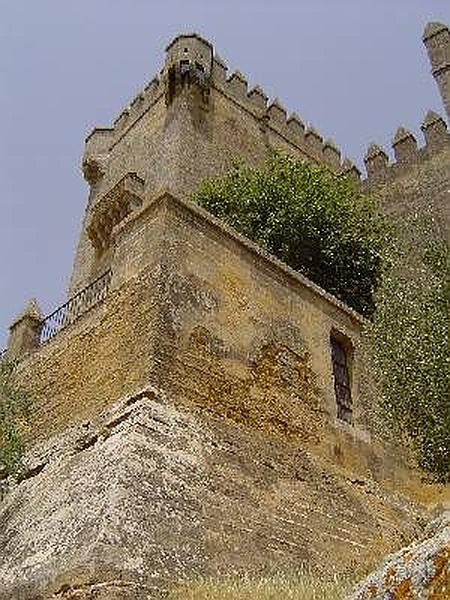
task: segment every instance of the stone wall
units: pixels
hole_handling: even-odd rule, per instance
[[[242,570],[257,574],[294,571],[305,564],[317,569],[347,572],[374,559],[416,534],[423,510],[406,495],[417,492],[416,480],[397,457],[368,435],[359,390],[361,316],[188,201],[164,193],[127,216],[113,231],[112,282],[105,300],[20,362],[21,375],[34,396],[33,416],[27,435],[32,442],[21,481],[0,507],[0,577],[5,582],[0,597],[85,598],[153,598],[181,577],[228,574]],[[337,421],[330,349],[330,332],[343,333],[353,343],[352,380],[355,426]]]
[[[189,410],[229,418],[248,427],[310,445],[318,452],[343,465],[380,479],[410,479],[398,458],[388,456],[376,439],[370,439],[369,404],[374,398],[360,393],[361,355],[359,349],[362,321],[356,313],[297,273],[271,257],[191,203],[178,200],[166,193],[131,214],[115,229],[112,289],[104,302],[90,311],[22,361],[21,370],[35,397],[35,408],[29,437],[38,438],[93,417],[108,404],[150,382],[162,387]],[[330,349],[330,332],[342,334],[353,346],[351,369],[354,427],[337,420]]]

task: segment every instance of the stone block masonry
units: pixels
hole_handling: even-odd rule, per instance
[[[37,305],[33,301],[11,327],[9,354],[19,357],[18,376],[34,396],[33,417],[24,433],[29,448],[21,477],[0,505],[0,599],[156,599],[180,578],[248,572],[255,575],[296,572],[303,564],[323,573],[351,573],[417,534],[425,510],[413,500],[423,498],[418,474],[408,468],[405,457],[373,435],[374,390],[363,375],[365,366],[361,346],[364,321],[357,313],[190,202],[190,194],[204,177],[223,174],[237,157],[257,166],[272,148],[279,148],[360,182],[360,171],[328,140],[294,114],[288,116],[280,100],[270,102],[258,85],[249,90],[245,75],[237,71],[227,77],[227,67],[208,42],[196,34],[179,35],[168,47],[163,72],[146,85],[110,127],[94,129],[86,141],[83,169],[90,191],[69,290],[72,301],[55,313],[57,331],[45,334]],[[394,165],[380,148],[372,146],[366,158],[368,176],[361,189],[378,197],[381,209],[401,217],[430,207],[438,227],[449,227],[449,138],[444,119],[430,112],[422,124],[426,144],[421,149],[408,129],[400,128],[394,138]],[[449,28],[433,23],[424,35],[436,78],[446,102],[445,60]],[[331,341],[345,353],[348,364],[345,380],[351,395],[349,422],[338,418]],[[92,299],[90,283],[107,273],[107,285]],[[89,298],[87,311],[79,298]],[[61,314],[66,325],[58,329]]]
[[[265,372],[257,366],[266,364],[268,373],[280,383],[289,383],[287,374],[281,376],[283,363],[294,379],[290,382],[293,387],[282,406],[274,396],[267,408],[267,427],[286,431],[295,426],[291,417],[295,412],[298,423],[308,422],[303,413],[310,407],[316,421],[320,416],[333,421],[336,414],[331,365],[330,334],[338,330],[356,348],[352,368],[355,420],[364,430],[364,414],[358,415],[358,344],[363,320],[359,315],[311,282],[267,254],[198,207],[165,192],[129,215],[112,232],[114,251],[110,289],[104,301],[22,361],[23,372],[36,384],[35,394],[43,400],[38,411],[43,420],[32,434],[53,431],[81,418],[89,418],[111,401],[151,380],[178,393],[180,385],[186,385],[182,395],[188,397],[190,384],[196,387],[191,399],[204,409],[226,415],[236,407],[236,414],[248,414],[258,426],[258,402],[253,402],[252,382]],[[306,393],[295,402],[290,402],[295,385]],[[252,403],[256,412],[252,418],[249,408]]]
[[[165,192],[128,215],[111,233],[114,246],[111,287],[106,299],[20,362],[20,370],[36,401],[28,437],[33,443],[22,478],[0,509],[0,579],[4,582],[0,598],[77,597],[155,598],[179,577],[248,571],[255,574],[296,571],[302,564],[346,573],[415,534],[423,509],[395,491],[394,486],[413,489],[413,478],[401,461],[368,436],[358,393],[358,344],[362,322],[359,315],[192,204]],[[336,420],[329,334],[334,331],[346,336],[355,347],[351,376],[356,421],[353,427]],[[22,519],[19,505],[26,506],[27,518]]]

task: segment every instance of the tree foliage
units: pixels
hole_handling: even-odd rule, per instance
[[[416,245],[417,261],[413,269],[406,266],[410,260],[411,244],[406,248],[401,236],[394,240],[389,248],[386,271],[377,296],[377,308],[371,328],[371,340],[375,349],[374,361],[384,395],[382,401],[383,412],[394,431],[407,433],[416,451],[421,466],[444,481],[450,481],[450,320],[450,256],[449,247],[445,240],[432,234],[424,221],[411,218],[402,228],[411,232],[409,236],[418,240],[435,239],[424,246],[419,241]]]
[[[361,194],[349,180],[333,175],[328,169],[273,151],[260,169],[238,164],[224,178],[204,181],[193,197],[194,201],[292,267],[366,316],[371,315],[374,309],[373,295],[378,283],[381,270],[381,252],[384,240],[384,226],[371,200]]]
[[[23,452],[23,444],[20,438],[18,428],[18,423],[21,418],[27,416],[31,403],[30,397],[27,391],[18,384],[16,378],[16,363],[4,359],[0,361],[0,464],[6,476],[15,474]]]

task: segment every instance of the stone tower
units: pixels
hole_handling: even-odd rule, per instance
[[[426,25],[423,36],[423,41],[426,47],[431,64],[432,69],[432,73],[437,83],[448,118],[450,119],[450,31],[447,25],[437,22],[432,22]]]
[[[159,77],[152,79],[121,113],[111,127],[94,129],[87,139],[82,169],[91,189],[70,283],[69,296],[73,295],[101,274],[110,265],[114,228],[130,211],[137,192],[148,198],[167,188],[183,196],[189,196],[203,178],[222,174],[236,157],[243,157],[253,164],[262,161],[270,147],[280,147],[309,160],[326,163],[335,172],[342,170],[340,152],[331,139],[325,142],[313,127],[306,131],[303,123],[295,113],[287,118],[286,111],[277,99],[268,105],[268,98],[259,86],[249,89],[245,78],[238,70],[227,77],[227,66],[214,52],[213,45],[194,32],[177,36],[167,47],[165,63]]]

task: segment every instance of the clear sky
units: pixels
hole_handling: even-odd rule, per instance
[[[259,83],[270,97],[278,96],[289,110],[296,112],[325,136],[333,137],[346,154],[359,163],[369,142],[373,141],[389,147],[392,134],[400,123],[420,134],[420,122],[428,109],[443,110],[420,37],[427,20],[450,22],[450,0],[221,0],[17,0],[0,0],[0,348],[5,344],[8,324],[33,295],[47,314],[63,302],[87,194],[79,168],[85,136],[94,125],[109,125],[142,85],[161,69],[166,43],[178,32],[195,30],[212,41],[231,69],[240,69],[252,84]]]

